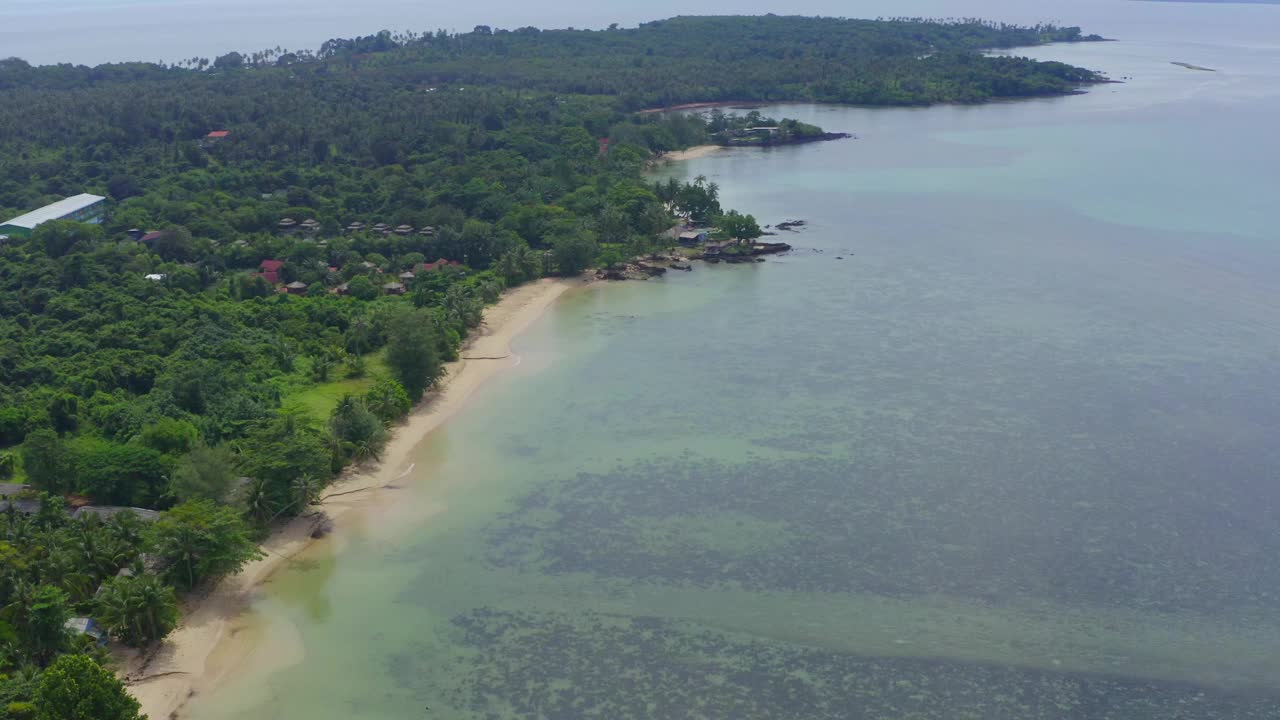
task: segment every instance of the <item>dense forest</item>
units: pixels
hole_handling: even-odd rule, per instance
[[[679,218],[759,233],[754,218],[720,208],[713,183],[647,183],[642,171],[655,154],[767,122],[795,135],[823,132],[785,119],[633,112],[649,105],[712,100],[794,100],[910,104],[1068,93],[1097,76],[1067,65],[982,56],[980,49],[1086,39],[1075,28],[1001,26],[975,21],[869,21],[770,17],[672,18],[631,29],[475,31],[330,40],[316,52],[235,53],[173,65],[33,66],[15,58],[0,64],[0,220],[83,191],[107,196],[109,212],[102,226],[55,220],[0,243],[0,482],[6,482],[0,529],[0,718],[134,718],[138,710],[103,665],[104,651],[71,618],[91,618],[112,640],[142,647],[159,640],[175,625],[179,595],[237,569],[257,554],[253,541],[277,521],[306,511],[344,465],[377,459],[390,429],[423,396],[504,287],[649,251]],[[115,512],[117,506],[161,512]]]

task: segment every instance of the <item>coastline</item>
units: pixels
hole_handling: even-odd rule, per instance
[[[244,647],[230,648],[238,633],[232,622],[249,608],[254,592],[299,553],[320,540],[311,538],[312,521],[300,516],[275,529],[261,546],[265,556],[200,596],[186,599],[181,623],[159,647],[146,655],[129,649],[116,651],[121,679],[141,705],[141,711],[154,720],[177,718],[190,699],[214,684],[232,668],[213,668],[213,655],[241,656],[252,649],[252,639],[240,639]],[[326,491],[321,507],[339,534],[352,520],[352,511],[372,504],[381,488],[408,474],[414,449],[433,431],[466,406],[469,397],[487,381],[519,362],[509,354],[511,341],[538,319],[566,291],[587,284],[579,278],[539,280],[507,291],[497,303],[485,309],[483,324],[464,345],[459,360],[446,364],[446,375],[414,410],[403,425],[396,427],[379,464],[348,468]]]
[[[667,152],[662,154],[656,159],[659,163],[666,162],[676,162],[701,158],[712,154],[720,150],[724,149],[724,146],[716,145],[699,145],[681,150]]]

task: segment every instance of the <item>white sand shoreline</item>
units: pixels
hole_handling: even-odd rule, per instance
[[[262,547],[267,556],[246,566],[241,573],[225,579],[207,595],[187,601],[181,625],[156,650],[145,658],[127,651],[118,652],[123,680],[151,720],[178,718],[190,698],[216,684],[229,668],[216,668],[210,660],[236,637],[232,621],[248,609],[254,592],[293,557],[317,541],[310,537],[312,521],[299,517],[273,532]],[[340,533],[351,521],[351,510],[371,505],[380,488],[409,473],[414,449],[433,431],[464,407],[474,391],[498,374],[518,364],[518,358],[509,356],[510,342],[539,318],[567,290],[584,285],[583,281],[546,279],[510,290],[497,303],[486,310],[482,326],[462,350],[463,359],[446,365],[446,375],[434,392],[412,412],[406,423],[396,429],[378,465],[349,469],[326,491],[326,495],[358,491],[325,500],[322,509],[334,522],[334,533]],[[500,359],[469,360],[465,357]]]
[[[668,152],[661,155],[658,162],[674,162],[690,160],[705,157],[723,149],[723,146],[717,145],[700,145],[681,150]]]

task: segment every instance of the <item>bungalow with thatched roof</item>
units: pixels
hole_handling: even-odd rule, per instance
[[[291,218],[285,217],[280,220],[277,226],[280,231],[285,232],[291,232],[297,229],[298,225],[297,221]]]
[[[407,236],[413,233],[414,229],[413,227],[406,224],[403,224],[394,229],[395,234],[402,236]]]
[[[350,233],[356,233],[361,232],[365,229],[365,225],[360,222],[356,221],[349,224],[346,229]]]
[[[425,226],[420,229],[418,234],[422,236],[429,237],[434,236],[435,232],[435,228],[431,226]]]
[[[392,282],[382,285],[383,290],[390,295],[403,295],[406,291],[406,287],[403,283],[397,282]]]
[[[284,286],[285,292],[292,295],[305,295],[307,292],[307,285],[299,281],[294,281]]]

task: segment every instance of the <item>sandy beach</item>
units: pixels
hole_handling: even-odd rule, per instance
[[[677,151],[672,151],[664,154],[659,158],[659,162],[670,162],[690,160],[707,156],[723,149],[723,147],[718,145],[700,145]]]
[[[182,623],[157,650],[145,656],[124,650],[118,653],[122,678],[151,720],[177,718],[190,698],[215,683],[226,670],[225,663],[213,663],[214,654],[232,656],[240,654],[226,649],[236,636],[234,620],[248,609],[255,591],[294,556],[316,541],[310,537],[313,521],[304,517],[295,519],[272,534],[262,546],[265,557],[246,566],[240,574],[225,579],[204,595],[187,600]],[[484,313],[484,321],[460,354],[462,359],[447,365],[445,379],[423,400],[403,425],[396,428],[379,464],[349,469],[326,491],[321,509],[332,519],[337,535],[352,521],[353,510],[375,506],[381,489],[407,473],[414,450],[426,436],[464,407],[473,392],[491,378],[516,364],[517,359],[510,354],[510,342],[545,312],[561,294],[572,288],[584,286],[584,281],[546,279],[510,290]]]

